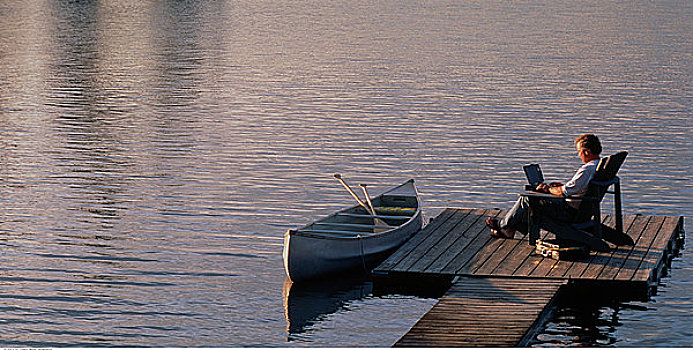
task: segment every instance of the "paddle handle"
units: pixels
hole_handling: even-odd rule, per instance
[[[363,190],[368,206],[369,204],[370,210],[373,216],[376,216],[376,214],[373,206],[369,195],[367,191],[366,184],[360,184],[361,189]]]
[[[359,204],[365,208],[367,212],[369,212],[373,215],[375,215],[374,211],[370,211],[372,210],[367,206],[367,204],[362,201],[346,183],[343,179],[342,179],[340,174],[334,174],[334,176],[344,187],[352,196]]]

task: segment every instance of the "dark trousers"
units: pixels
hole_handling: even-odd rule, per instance
[[[543,215],[559,221],[564,221],[569,222],[574,220],[577,214],[577,210],[569,205],[565,200],[551,199],[543,199],[533,198],[526,196],[521,196],[510,211],[506,214],[504,218],[500,220],[500,226],[502,229],[511,228],[526,233],[528,226],[528,212],[531,204],[532,209],[535,214]]]

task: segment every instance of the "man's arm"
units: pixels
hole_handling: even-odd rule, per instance
[[[552,194],[559,196],[564,196],[563,186],[555,186],[553,187],[548,187],[549,192]]]
[[[564,196],[564,192],[562,184],[558,183],[552,183],[551,185],[541,184],[535,189],[539,192],[549,193],[558,196]]]

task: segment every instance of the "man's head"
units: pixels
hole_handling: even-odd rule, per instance
[[[600,142],[596,135],[590,134],[583,134],[575,139],[574,141],[578,155],[585,164],[590,161],[598,158],[602,151],[602,147]]]

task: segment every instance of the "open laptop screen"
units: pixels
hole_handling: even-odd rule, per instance
[[[540,168],[538,164],[529,164],[523,166],[523,169],[530,185],[535,186],[539,185],[539,184],[544,182],[544,178]]]

